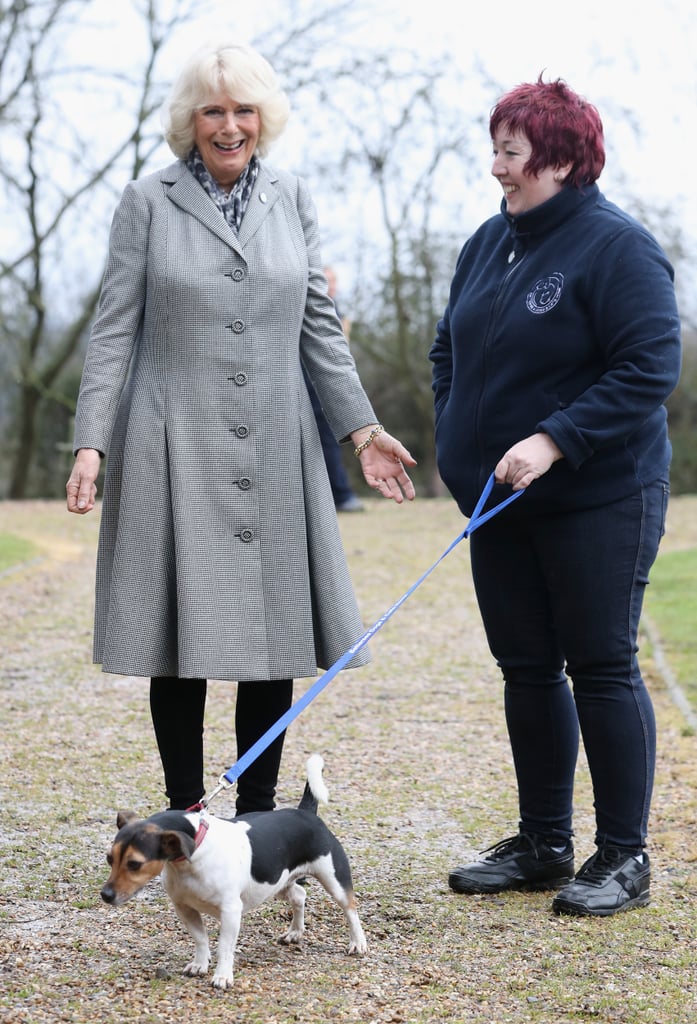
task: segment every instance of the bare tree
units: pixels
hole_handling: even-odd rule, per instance
[[[161,17],[158,0],[146,0],[138,8],[145,40],[146,58],[131,76],[104,73],[100,68],[68,66],[60,61],[60,46],[76,17],[90,5],[84,0],[54,0],[50,2],[16,0],[0,17],[0,130],[5,138],[0,163],[1,199],[12,225],[11,242],[0,259],[0,340],[18,387],[8,495],[17,499],[27,495],[30,469],[36,450],[38,412],[47,396],[71,405],[72,398],[55,389],[61,374],[75,354],[97,307],[103,263],[88,259],[79,267],[64,258],[78,230],[89,245],[90,230],[101,235],[104,216],[100,195],[106,193],[112,199],[109,178],[115,168],[122,168],[126,177],[136,177],[162,139],[151,123],[153,112],[161,104],[163,87],[155,72],[163,44],[175,27],[191,16],[191,3],[175,2],[166,18]],[[99,151],[93,142],[94,120],[88,116],[82,124],[70,123],[63,104],[66,93],[76,88],[88,96],[104,96],[111,113],[122,102],[131,110],[124,130]],[[61,164],[69,170],[59,176],[53,172]]]
[[[403,57],[394,64],[373,62],[368,72],[351,82],[349,90],[335,87],[324,99],[343,127],[340,175],[356,219],[364,218],[367,227],[358,250],[356,270],[357,283],[352,300],[352,342],[371,396],[419,460],[418,478],[428,494],[440,493],[433,441],[433,402],[427,356],[437,320],[442,314],[463,228],[456,213],[471,170],[471,134],[479,129],[476,119],[466,121],[443,94],[443,72],[422,68],[418,58]]]
[[[130,70],[120,71],[121,60],[103,66],[62,52],[73,28],[86,22],[91,0],[17,0],[0,8],[0,210],[13,227],[0,259],[0,362],[13,382],[7,495],[16,499],[27,495],[37,449],[40,414],[49,399],[71,408],[75,395],[61,393],[65,371],[76,358],[96,308],[103,269],[106,227],[117,195],[126,179],[138,177],[163,140],[153,115],[163,99],[162,50],[182,26],[205,13],[207,4],[188,0],[131,0],[143,54]],[[283,13],[260,36],[256,45],[273,62],[290,94],[318,93],[331,88],[332,79],[358,75],[369,56],[336,47],[336,42],[362,15],[356,0],[324,5],[286,0]],[[8,387],[0,395],[0,409],[8,418]],[[95,132],[106,120],[108,128],[96,146]],[[332,61],[317,60],[317,53],[326,57],[332,47]]]

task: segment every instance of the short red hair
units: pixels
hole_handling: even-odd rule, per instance
[[[536,176],[547,167],[558,167],[571,162],[572,168],[565,182],[580,188],[596,181],[604,167],[605,157],[602,121],[596,108],[576,93],[561,79],[544,83],[541,74],[537,82],[520,84],[498,100],[491,113],[489,126],[492,139],[502,127],[513,132],[520,131],[527,137],[532,149],[532,154],[525,168],[525,172]]]

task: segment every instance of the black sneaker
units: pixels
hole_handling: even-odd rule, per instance
[[[509,890],[521,890],[536,891],[555,888],[574,877],[574,856],[573,845],[570,840],[562,841],[557,845],[551,845],[550,841],[540,836],[528,833],[520,833],[485,850],[486,856],[480,861],[456,868],[449,876],[449,887],[457,893],[475,894],[494,893]]]
[[[608,844],[600,847],[583,865],[574,880],[563,888],[553,900],[552,909],[557,914],[608,916],[618,912],[647,905],[650,901],[650,861],[646,852],[631,854],[624,848]]]

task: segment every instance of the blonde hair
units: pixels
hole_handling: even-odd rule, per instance
[[[265,157],[272,142],[280,136],[287,124],[290,108],[287,96],[281,88],[273,68],[262,56],[248,46],[228,43],[206,45],[196,52],[184,68],[174,84],[163,113],[165,139],[173,152],[179,159],[186,159],[194,144],[194,112],[209,103],[213,95],[221,91],[237,102],[249,104],[257,108],[260,117],[261,127],[257,150],[258,156]]]

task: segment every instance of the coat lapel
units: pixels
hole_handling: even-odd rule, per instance
[[[261,163],[248,206],[240,226],[239,237],[239,244],[243,249],[251,240],[279,198],[279,193],[275,183],[279,178]]]
[[[183,162],[178,162],[165,169],[160,177],[164,184],[169,184],[168,198],[185,212],[196,218],[224,242],[241,255],[245,246],[255,234],[279,197],[276,186],[277,176],[268,171],[262,163],[240,229],[238,238],[200,185],[188,170]]]
[[[237,237],[208,195],[188,170],[182,161],[164,170],[160,179],[166,184],[170,184],[168,198],[183,211],[197,219],[225,243],[239,253],[241,252]]]

